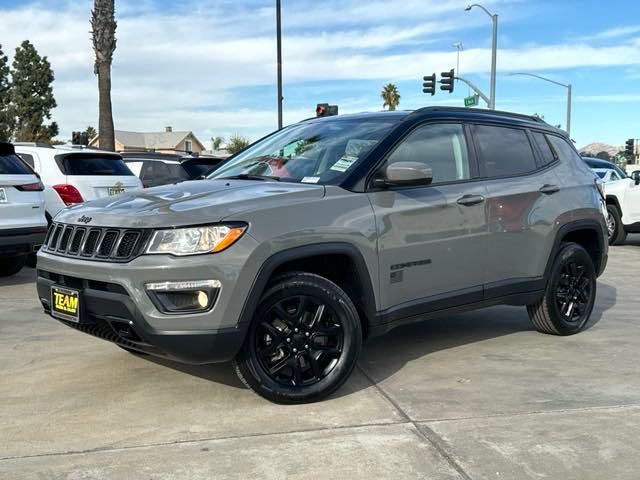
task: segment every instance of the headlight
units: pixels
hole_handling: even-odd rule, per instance
[[[182,256],[209,253],[217,253],[227,248],[237,241],[247,229],[246,225],[218,225],[214,226],[210,226],[183,228],[155,231],[149,244],[146,251],[147,254],[170,254],[178,256]]]

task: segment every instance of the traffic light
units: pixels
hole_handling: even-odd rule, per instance
[[[454,82],[455,74],[454,69],[449,70],[451,71],[445,72],[441,72],[440,89],[444,91],[448,91],[451,94],[454,90]]]
[[[423,93],[428,93],[432,95],[432,97],[435,93],[436,74],[434,72],[432,75],[423,77],[424,82],[423,85]]]
[[[81,139],[81,132],[73,131],[72,134],[72,145],[80,145]]]
[[[88,146],[89,142],[88,134],[84,132],[80,134],[80,145]]]
[[[337,105],[330,105],[327,103],[317,104],[316,111],[316,116],[319,117],[333,116],[338,115],[339,109]]]
[[[634,155],[634,143],[635,143],[633,138],[629,138],[625,143],[625,155],[630,156],[630,157]]]

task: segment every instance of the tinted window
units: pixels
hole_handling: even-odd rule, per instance
[[[544,134],[537,132],[530,132],[541,156],[542,161],[544,166],[557,160]]]
[[[418,128],[409,134],[387,159],[386,165],[398,162],[413,162],[422,163],[433,171],[433,183],[438,183],[468,179],[470,178],[469,162],[463,126],[455,124],[442,124],[440,125],[428,125]]]
[[[517,175],[530,172],[536,170],[536,164],[532,149],[525,131],[511,128],[479,125],[475,127],[475,139],[484,168],[484,174],[489,177],[495,177]]]
[[[558,158],[562,161],[568,161],[571,159],[580,158],[573,148],[563,139],[554,135],[546,135],[546,136],[555,152]]]
[[[116,156],[103,156],[87,153],[66,155],[57,155],[56,160],[62,172],[67,175],[77,175],[81,176],[88,175],[113,176],[133,176],[133,174],[126,165],[122,159]]]
[[[27,164],[33,168],[35,167],[33,156],[29,154],[24,153],[20,153],[19,155]]]
[[[182,162],[182,167],[187,171],[191,178],[197,178],[203,175],[206,175],[214,171],[223,161],[221,160],[211,159],[207,160],[204,159],[192,160]]]
[[[599,178],[603,179],[605,177],[606,173],[605,171],[597,171],[596,174],[597,174]]]
[[[10,154],[8,155],[0,155],[0,174],[10,174],[25,175],[29,175],[33,174],[32,170],[15,154]]]

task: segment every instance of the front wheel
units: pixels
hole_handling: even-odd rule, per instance
[[[596,294],[596,274],[592,259],[586,250],[580,245],[573,243],[566,243],[559,251],[554,261],[543,298],[538,302],[527,307],[530,318],[536,329],[544,333],[559,335],[569,335],[577,333],[584,329],[589,319],[594,306]]]
[[[234,361],[235,369],[240,379],[252,390],[263,397],[277,403],[295,404],[316,401],[334,392],[347,380],[354,368],[361,349],[362,339],[362,330],[357,310],[350,298],[339,286],[323,277],[313,274],[299,272],[285,276],[278,280],[263,294],[249,329],[244,345]]]

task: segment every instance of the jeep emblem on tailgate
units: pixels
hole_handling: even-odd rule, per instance
[[[77,221],[81,223],[87,224],[92,221],[92,217],[88,217],[84,215],[82,215]]]

